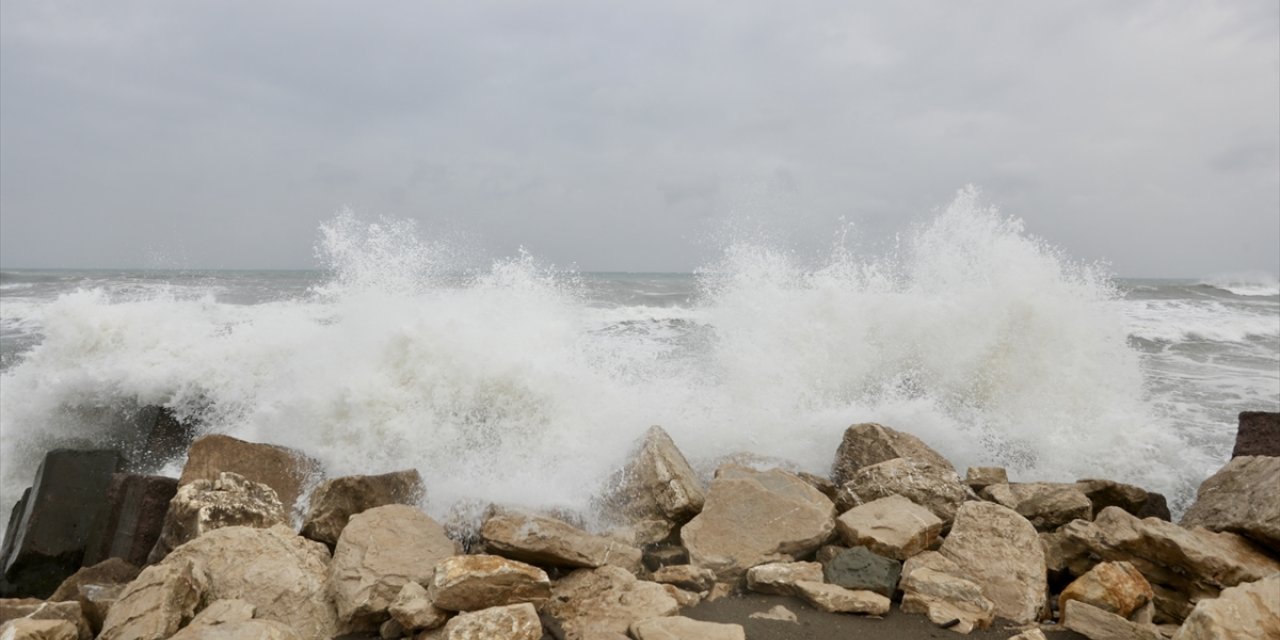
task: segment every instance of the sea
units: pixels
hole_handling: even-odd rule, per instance
[[[881,251],[863,253],[840,243],[814,256],[753,239],[724,243],[693,273],[590,273],[555,267],[526,252],[462,269],[454,248],[425,237],[410,221],[337,216],[319,229],[317,269],[296,271],[3,269],[0,283],[0,514],[27,488],[44,451],[57,447],[126,447],[145,435],[126,425],[143,405],[163,405],[202,431],[294,447],[320,460],[328,476],[417,468],[429,488],[424,508],[441,519],[499,504],[577,511],[590,523],[593,500],[648,426],[662,425],[703,475],[727,459],[825,474],[846,426],[873,421],[918,435],[963,470],[969,466],[1005,466],[1015,482],[1112,478],[1164,493],[1177,514],[1190,503],[1200,482],[1229,460],[1240,410],[1280,411],[1280,287],[1273,273],[1252,273],[1185,279],[1119,278],[1104,265],[1079,263],[998,212],[958,200]],[[175,458],[157,471],[177,475],[184,461]]]

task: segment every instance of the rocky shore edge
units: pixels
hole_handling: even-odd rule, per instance
[[[1161,495],[1106,479],[1083,479],[1073,483],[1010,482],[1003,468],[969,468],[962,478],[946,459],[910,433],[868,422],[847,428],[828,477],[761,465],[747,455],[730,459],[704,484],[666,432],[654,426],[640,439],[627,463],[600,492],[597,506],[611,527],[589,531],[573,514],[534,512],[490,504],[479,519],[437,522],[420,509],[427,492],[417,471],[318,479],[320,466],[302,452],[211,434],[191,441],[180,479],[137,473],[119,451],[54,450],[46,454],[33,483],[11,513],[0,554],[0,639],[149,640],[392,638],[441,639],[746,639],[745,623],[705,622],[680,614],[746,592],[783,596],[800,608],[860,617],[922,616],[943,633],[965,634],[997,625],[1013,640],[1037,640],[1066,630],[1094,640],[1140,639],[1280,638],[1280,412],[1244,412],[1232,460],[1201,485],[1195,502],[1175,525]],[[159,412],[149,451],[170,450],[192,431]],[[781,603],[748,617],[793,624],[797,614]]]

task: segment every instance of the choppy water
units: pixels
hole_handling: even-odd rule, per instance
[[[141,404],[165,404],[213,432],[297,447],[322,460],[331,474],[368,473],[416,466],[429,483],[428,510],[439,515],[465,500],[581,508],[647,425],[662,424],[697,465],[740,450],[788,460],[804,469],[825,472],[846,425],[872,420],[916,433],[963,468],[968,465],[1004,465],[1019,480],[1109,477],[1164,491],[1178,508],[1230,454],[1238,410],[1280,408],[1280,289],[1268,274],[1202,281],[1114,280],[1101,269],[1074,263],[965,194],[886,256],[863,257],[839,248],[816,262],[761,243],[731,243],[698,274],[603,274],[559,272],[524,254],[472,272],[459,272],[448,248],[417,236],[409,223],[339,217],[322,228],[320,248],[328,268],[320,271],[5,271],[0,274],[0,456],[2,514],[27,484],[42,451],[56,445],[110,444],[137,437],[109,426]]]

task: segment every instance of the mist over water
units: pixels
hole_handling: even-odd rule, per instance
[[[326,274],[239,273],[179,278],[142,274],[76,275],[74,291],[55,274],[6,274],[0,304],[5,358],[0,397],[2,508],[7,509],[28,483],[43,451],[54,446],[110,445],[139,437],[111,426],[141,404],[164,404],[209,431],[295,447],[321,460],[330,476],[418,468],[428,484],[427,511],[439,517],[460,503],[497,502],[582,509],[648,425],[662,424],[696,466],[708,471],[725,455],[745,451],[825,474],[845,426],[871,420],[917,434],[958,466],[1004,465],[1014,480],[1118,479],[1163,492],[1181,507],[1230,450],[1235,411],[1280,406],[1280,298],[1263,293],[1248,307],[1219,285],[1187,283],[1203,300],[1159,284],[1118,287],[1102,267],[1074,263],[966,190],[930,221],[902,237],[894,250],[869,257],[838,243],[818,261],[758,240],[731,242],[697,274],[581,274],[558,270],[525,253],[470,271],[458,246],[423,237],[410,221],[341,214],[321,227],[318,251]]]

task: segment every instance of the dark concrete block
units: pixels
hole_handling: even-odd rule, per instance
[[[898,561],[875,554],[865,547],[854,547],[841,552],[823,566],[825,582],[850,589],[871,591],[892,598],[900,578],[902,566]]]
[[[177,479],[160,476],[133,474],[114,474],[106,496],[107,507],[101,514],[87,543],[83,565],[91,566],[112,558],[120,558],[136,566],[145,566],[148,555],[160,536],[168,507],[178,488]]]
[[[1148,492],[1148,499],[1144,504],[1134,515],[1140,518],[1154,517],[1166,521],[1171,521],[1171,513],[1168,507],[1166,498],[1162,494],[1154,492]]]
[[[1265,456],[1280,457],[1280,412],[1244,411],[1238,415],[1238,429],[1232,457],[1249,456]]]

